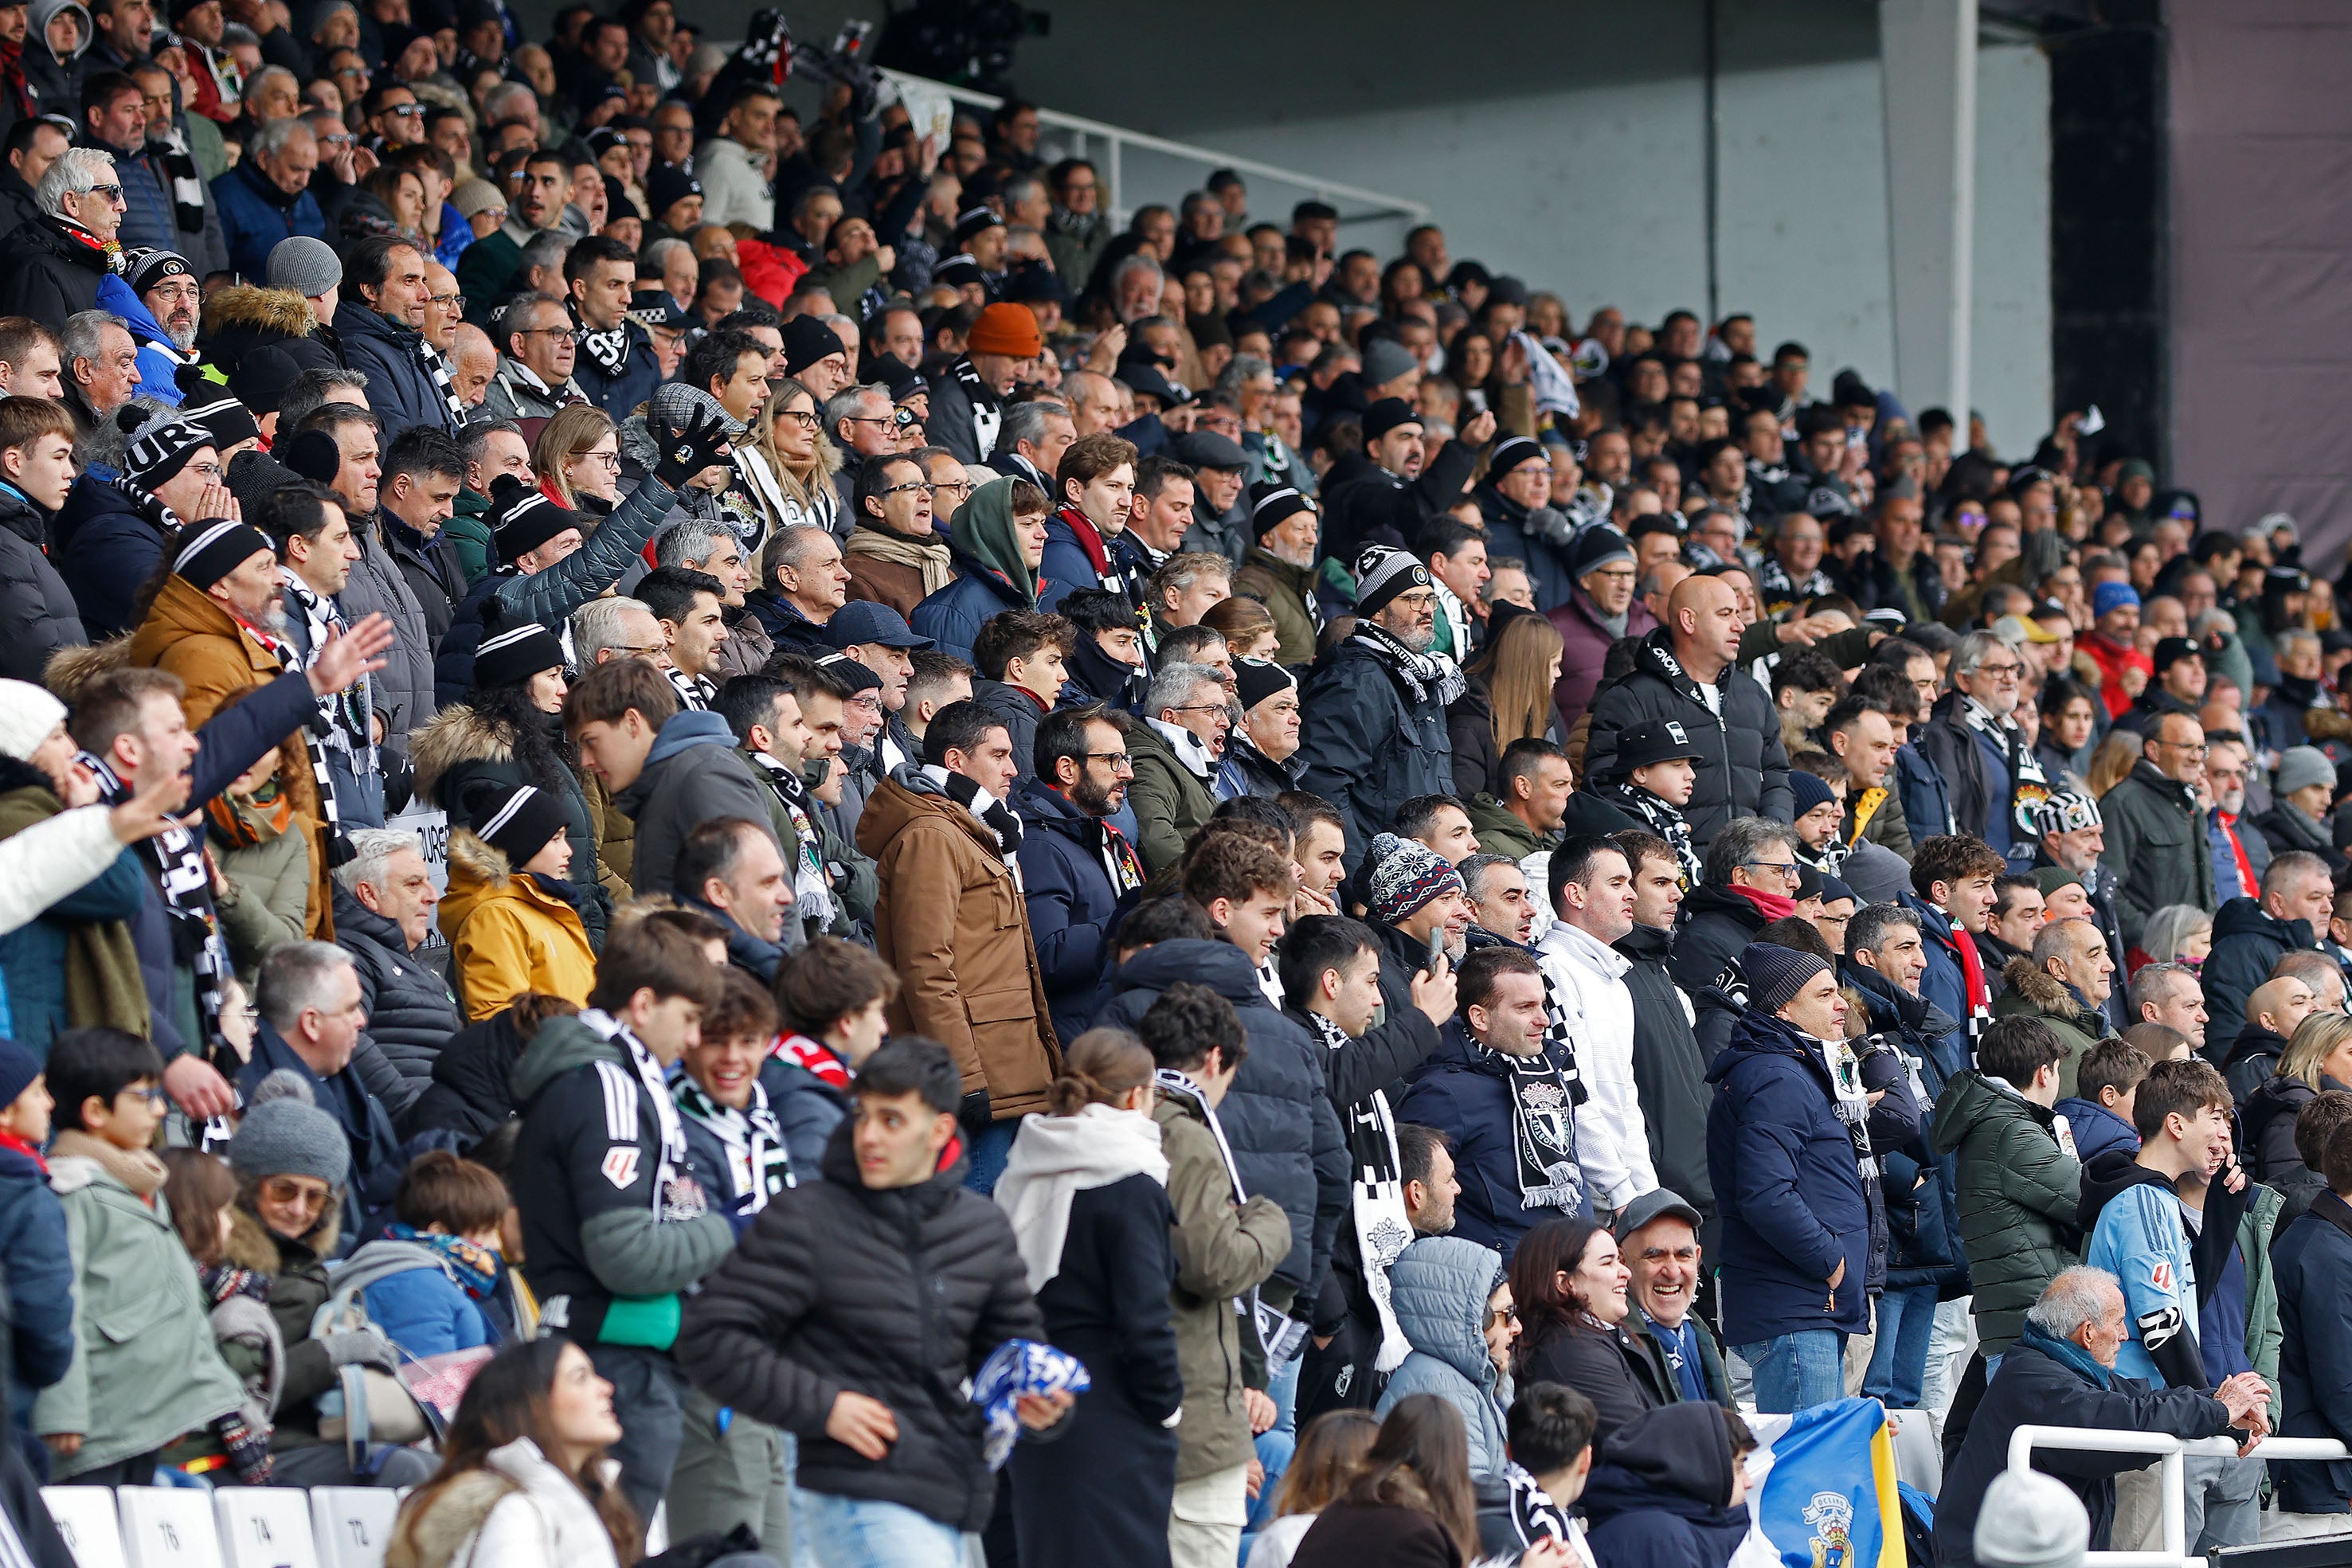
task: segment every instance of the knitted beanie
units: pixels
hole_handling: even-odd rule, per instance
[[[1979,1512],[1972,1542],[1975,1559],[1984,1568],[2082,1568],[2088,1546],[2089,1524],[2086,1511],[2072,1490],[2063,1483],[2039,1473],[2002,1470],[1990,1483]]]
[[[67,717],[67,706],[44,687],[22,680],[0,679],[0,754],[25,762]]]
[[[1741,969],[1748,978],[1750,1002],[1763,1012],[1776,1013],[1796,997],[1814,977],[1828,973],[1831,966],[1816,956],[1769,943],[1749,944],[1740,957]]]
[[[1368,908],[1372,919],[1393,925],[1447,892],[1464,893],[1464,884],[1457,869],[1420,842],[1384,832],[1374,837],[1369,851]]]
[[[0,1107],[10,1105],[43,1073],[42,1063],[25,1047],[9,1039],[0,1039]]]
[[[229,1163],[238,1173],[259,1177],[288,1175],[310,1176],[337,1186],[345,1184],[350,1163],[350,1145],[343,1129],[332,1115],[318,1107],[303,1077],[289,1068],[270,1072],[254,1091],[227,1149]]]
[[[1374,544],[1367,546],[1359,555],[1354,565],[1358,586],[1356,611],[1360,616],[1371,617],[1409,589],[1428,587],[1431,580],[1427,569],[1404,550]]]
[[[1793,800],[1791,818],[1796,819],[1822,805],[1832,803],[1836,798],[1829,785],[1818,777],[1801,768],[1790,768],[1789,776]]]

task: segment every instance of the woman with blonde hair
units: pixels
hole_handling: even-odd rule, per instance
[[[609,515],[621,499],[619,434],[613,418],[593,404],[580,403],[564,407],[546,421],[531,448],[531,462],[542,492],[558,505],[598,519]]]
[[[772,530],[812,525],[840,534],[835,525],[845,503],[835,479],[844,465],[841,453],[822,433],[822,410],[813,392],[799,382],[790,378],[775,382],[749,448],[738,453],[738,462]]]
[[[1152,1112],[1154,1059],[1137,1036],[1118,1029],[1088,1030],[1070,1044],[1050,1093],[1051,1114],[1025,1116],[993,1197],[1009,1217],[1052,1343],[1082,1360],[1094,1379],[1061,1440],[1016,1448],[1010,1468],[1013,1514],[1023,1568],[1167,1563],[1179,1439],[1170,1422],[1182,1404],[1184,1389],[1168,1292],[1177,1272],[1170,1234],[1175,1218],[1165,1187],[1169,1168]]]
[[[2322,1092],[2352,1090],[2352,1016],[2332,1011],[2313,1011],[2295,1025],[2273,1076],[2262,1082],[2246,1100],[2243,1112],[2249,1173],[2255,1180],[2273,1183],[2307,1168],[2295,1145],[2294,1130],[2301,1109]]]
[[[1465,802],[1483,791],[1501,795],[1500,758],[1513,742],[1526,737],[1561,741],[1562,729],[1553,695],[1564,655],[1563,635],[1543,616],[1497,603],[1485,649],[1465,667],[1464,694],[1447,708],[1455,794]]]
[[[2189,904],[2160,907],[2151,915],[2143,928],[2140,943],[2126,953],[2127,979],[2148,963],[2179,963],[2196,971],[2211,951],[2212,915]]]
[[[1279,635],[1273,613],[1262,601],[1236,594],[1211,606],[1200,622],[1225,638],[1231,658],[1275,661],[1279,651]]]
[[[2130,773],[2142,755],[2143,740],[2137,733],[2125,729],[2112,729],[2099,744],[2092,758],[2087,781],[2093,796],[2100,798]]]

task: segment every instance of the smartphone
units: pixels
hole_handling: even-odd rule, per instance
[[[1428,943],[1427,966],[1433,969],[1446,960],[1445,932],[1444,925],[1441,925],[1432,929]]]

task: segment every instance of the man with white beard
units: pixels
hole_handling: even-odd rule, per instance
[[[137,254],[131,266],[127,281],[175,349],[184,355],[192,351],[195,340],[202,301],[199,282],[191,265],[182,256],[170,251],[153,250]]]
[[[2047,919],[2077,915],[2093,920],[2105,936],[2120,973],[2126,951],[2114,903],[2114,875],[2101,863],[2105,847],[2104,822],[2097,800],[2085,792],[2065,790],[2047,797],[2037,809],[2039,837],[2035,875],[2045,898]],[[2119,1030],[2142,1020],[2126,1009],[2119,990],[2109,998],[2107,1011],[2111,1025]]]

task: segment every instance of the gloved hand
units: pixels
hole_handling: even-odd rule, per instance
[[[375,1366],[390,1372],[397,1368],[399,1357],[392,1343],[377,1328],[370,1327],[338,1331],[320,1336],[318,1342],[329,1355],[331,1365],[338,1367],[352,1364]]]
[[[989,1092],[983,1088],[964,1094],[959,1111],[959,1120],[966,1134],[976,1134],[992,1124],[993,1120]]]
[[[685,429],[673,433],[664,442],[654,477],[673,489],[683,486],[687,481],[728,455],[730,438],[723,415],[718,410],[705,409]]]

